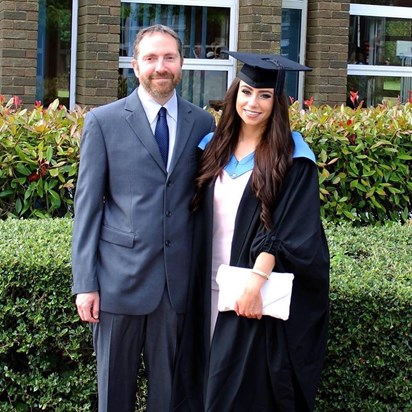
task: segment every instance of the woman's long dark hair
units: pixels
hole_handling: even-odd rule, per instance
[[[274,94],[274,103],[272,112],[260,141],[255,150],[254,165],[252,176],[252,190],[261,203],[261,210],[260,219],[265,228],[270,229],[272,225],[271,215],[276,197],[280,190],[285,175],[292,162],[292,155],[294,147],[290,129],[288,105],[285,95],[279,97]],[[236,110],[236,103],[240,80],[236,78],[228,90],[224,99],[222,113],[214,134],[213,138],[207,146],[202,156],[196,181],[196,191],[192,201],[192,211],[198,210],[201,202],[206,185],[214,183],[217,177],[221,175],[237,145],[241,126],[241,120]]]

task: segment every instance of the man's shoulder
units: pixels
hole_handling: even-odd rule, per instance
[[[118,113],[119,110],[123,110],[125,106],[126,98],[121,98],[121,99],[93,108],[90,112],[94,114],[96,117],[100,117],[104,116],[104,117],[113,115],[114,113]]]
[[[178,101],[179,104],[191,111],[195,114],[202,117],[206,118],[210,118],[213,117],[208,111],[181,97]]]

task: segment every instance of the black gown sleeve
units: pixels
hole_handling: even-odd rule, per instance
[[[280,272],[291,272],[298,276],[311,276],[316,275],[317,271],[308,271],[309,268],[322,264],[328,266],[328,256],[327,245],[323,238],[323,230],[320,218],[320,202],[318,176],[318,170],[316,164],[305,158],[296,158],[285,179],[273,212],[273,226],[270,231],[260,228],[252,244],[251,253],[251,260],[254,261],[260,252],[268,252],[275,256],[276,261],[274,270]]]

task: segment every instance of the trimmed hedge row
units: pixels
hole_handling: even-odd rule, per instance
[[[412,410],[412,271],[410,263],[410,253],[412,246],[412,226],[392,223],[381,227],[354,228],[348,225],[334,225],[327,223],[326,228],[332,259],[331,288],[331,320],[328,356],[317,403],[317,412],[359,411],[366,412],[403,412]],[[96,411],[95,359],[92,352],[90,331],[78,319],[71,294],[70,247],[71,219],[0,220],[0,411]],[[144,410],[144,396],[139,396],[139,404],[136,410]],[[142,395],[146,388],[141,387]]]
[[[392,224],[381,227],[371,227],[354,228],[347,225],[339,226],[327,225],[327,233],[331,255],[331,321],[327,360],[319,396],[317,411],[368,412],[401,412],[412,411],[412,272],[411,261],[412,239],[412,226]]]
[[[96,372],[91,343],[91,337],[87,326],[79,322],[70,293],[71,282],[70,251],[71,219],[42,219],[21,221],[15,220],[0,221],[0,411],[91,411],[95,406],[95,397],[96,389],[95,376]]]
[[[309,106],[307,110],[300,110],[297,101],[289,107],[292,128],[301,132],[316,154],[320,173],[321,211],[324,220],[334,222],[350,221],[356,225],[383,223],[389,220],[406,222],[411,218],[412,206],[412,104],[400,105],[383,104],[375,108],[353,110],[347,107]],[[79,108],[70,112],[55,101],[46,109],[39,105],[31,111],[17,107],[15,98],[5,104],[0,100],[0,218],[11,216],[22,218],[71,217],[73,212],[72,206],[77,176],[79,156],[79,140],[86,110]],[[219,113],[211,110],[218,122]]]

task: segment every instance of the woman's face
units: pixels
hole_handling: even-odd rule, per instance
[[[271,114],[274,102],[274,88],[253,88],[243,81],[240,81],[236,103],[236,109],[238,114],[244,123],[249,126],[255,126],[262,127],[266,125],[267,121]]]

